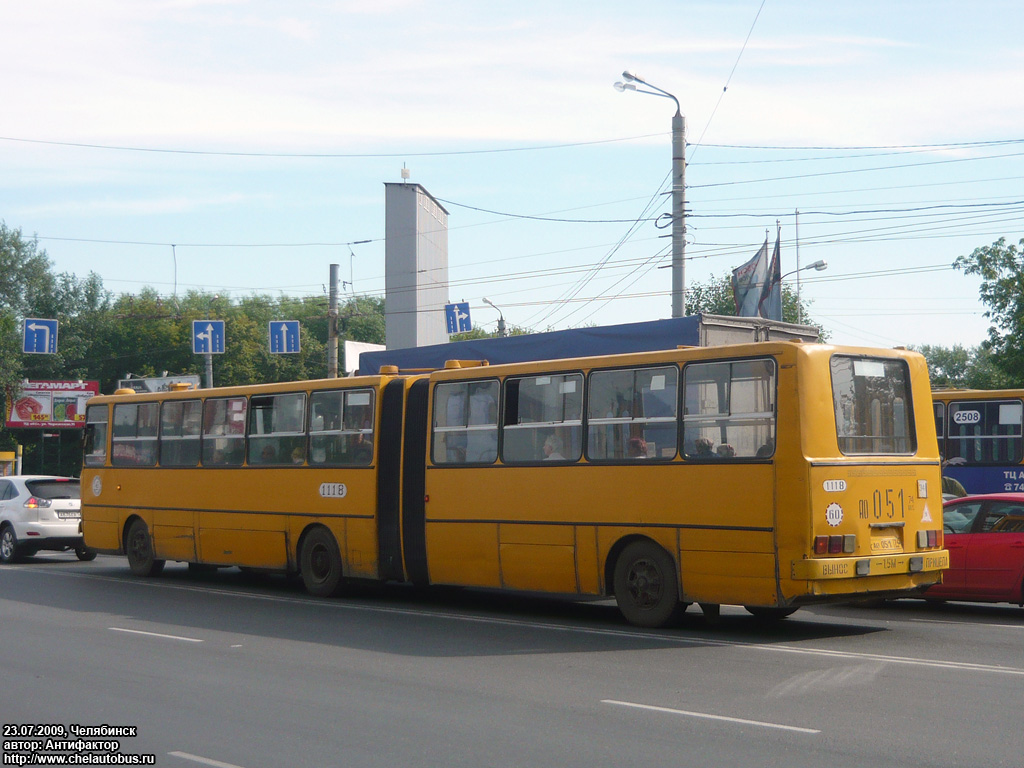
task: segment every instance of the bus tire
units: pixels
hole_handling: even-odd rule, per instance
[[[797,611],[798,607],[774,607],[752,606],[744,606],[745,610],[757,619],[765,621],[778,621],[784,619]]]
[[[166,561],[155,558],[154,553],[153,543],[146,524],[142,519],[136,519],[129,527],[125,542],[125,550],[130,568],[133,574],[146,577],[159,575],[164,567]]]
[[[343,574],[343,565],[338,545],[330,531],[322,527],[317,527],[310,530],[303,539],[300,555],[300,571],[306,591],[317,597],[327,597],[336,594],[342,582]]]
[[[678,580],[674,560],[664,549],[650,541],[637,541],[625,546],[616,563],[613,579],[614,594],[620,611],[629,623],[638,626],[651,628],[665,626],[678,614],[680,607]]]

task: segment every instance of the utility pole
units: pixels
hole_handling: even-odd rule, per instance
[[[673,218],[672,223],[672,317],[683,317],[686,313],[685,286],[685,119],[681,112],[677,101],[677,110],[672,119],[673,162],[672,197]]]
[[[327,357],[328,378],[338,378],[338,286],[339,264],[330,264],[330,273]]]

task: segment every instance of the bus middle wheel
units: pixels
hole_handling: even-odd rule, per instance
[[[303,540],[300,556],[300,570],[305,588],[311,595],[324,597],[334,595],[340,587],[343,576],[343,565],[338,545],[333,535],[325,528],[319,527],[311,530]]]
[[[650,541],[636,541],[626,547],[617,560],[613,580],[614,594],[620,611],[632,625],[651,628],[664,626],[674,618],[681,608],[677,575],[673,559],[664,549]]]

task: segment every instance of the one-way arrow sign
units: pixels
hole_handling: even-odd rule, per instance
[[[269,351],[274,354],[300,353],[300,324],[298,320],[290,321],[269,321]]]

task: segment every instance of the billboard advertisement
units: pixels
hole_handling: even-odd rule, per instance
[[[131,389],[139,393],[151,393],[171,391],[173,385],[185,385],[193,389],[198,389],[200,385],[200,377],[196,375],[179,375],[175,376],[151,377],[136,377],[118,380],[118,389]]]
[[[99,381],[25,381],[18,392],[8,394],[8,405],[6,423],[7,428],[85,428],[85,405],[88,399],[99,394]]]

